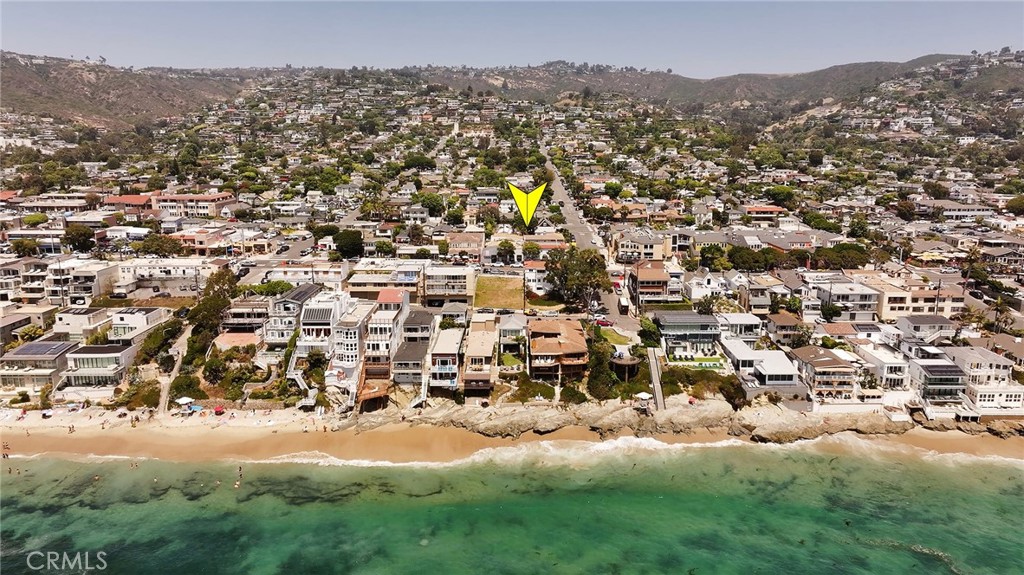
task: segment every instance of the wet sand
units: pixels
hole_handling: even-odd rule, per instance
[[[463,429],[393,424],[368,431],[304,431],[291,429],[182,427],[178,429],[153,425],[138,428],[88,429],[71,434],[55,429],[38,429],[29,436],[18,435],[9,428],[2,430],[3,442],[10,443],[14,455],[46,454],[61,457],[77,457],[88,455],[151,458],[173,461],[264,460],[279,457],[301,457],[320,454],[351,461],[376,461],[397,463],[420,462],[450,462],[466,458],[484,449],[512,447],[543,441],[554,442],[597,442],[602,440],[596,433],[582,427],[568,427],[546,435],[528,433],[517,439],[486,437]],[[911,447],[941,453],[962,453],[981,456],[997,456],[1024,460],[1024,438],[1001,439],[990,435],[973,436],[959,432],[941,432],[915,429],[903,435],[869,437],[880,445]],[[723,430],[703,430],[695,434],[660,434],[654,438],[666,444],[707,444],[733,439]],[[842,451],[842,446],[837,443],[827,448]]]

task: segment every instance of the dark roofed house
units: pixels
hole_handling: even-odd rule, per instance
[[[266,324],[264,339],[268,346],[279,347],[285,346],[298,328],[298,318],[305,302],[321,291],[321,285],[308,283],[299,285],[273,299],[271,303]]]
[[[666,355],[670,357],[679,357],[696,354],[713,354],[715,345],[720,337],[720,325],[717,318],[712,315],[705,315],[690,311],[658,311],[654,313],[654,321],[660,328]]]
[[[68,364],[67,369],[64,373],[64,380],[58,388],[69,387],[115,387],[120,385],[138,350],[139,346],[107,345],[86,345],[72,351],[67,356]]]

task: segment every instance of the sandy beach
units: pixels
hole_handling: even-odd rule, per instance
[[[176,418],[161,416],[142,420],[133,428],[128,418],[118,419],[109,412],[92,409],[74,413],[59,413],[51,419],[42,420],[37,412],[32,412],[23,420],[17,420],[16,412],[7,411],[0,418],[0,435],[10,454],[21,456],[44,454],[59,457],[77,457],[88,455],[151,458],[173,461],[262,460],[317,453],[347,461],[412,462],[448,462],[464,459],[484,449],[511,447],[538,442],[598,442],[603,440],[596,432],[582,426],[569,426],[546,434],[526,433],[518,438],[489,437],[461,428],[402,423],[388,424],[364,431],[356,427],[331,432],[338,420],[291,412],[234,412],[235,416]],[[988,434],[972,435],[957,431],[939,432],[916,428],[899,435],[859,435],[883,445],[907,446],[940,453],[961,453],[982,456],[996,456],[1024,460],[1024,437],[999,438]],[[705,444],[733,439],[724,428],[701,429],[685,434],[657,434],[652,437],[666,444]]]

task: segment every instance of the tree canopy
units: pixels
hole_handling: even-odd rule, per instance
[[[67,227],[61,240],[62,244],[77,252],[87,252],[91,250],[95,247],[95,235],[92,229],[84,225],[78,224],[72,224]]]
[[[604,259],[596,250],[590,249],[580,250],[573,246],[566,250],[550,250],[545,266],[547,280],[552,286],[552,290],[563,302],[585,308],[597,293],[603,291],[607,293],[611,292],[612,288]]]

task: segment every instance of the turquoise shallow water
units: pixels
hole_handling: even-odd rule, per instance
[[[533,444],[481,454],[469,461],[447,466],[382,466],[315,464],[309,456],[298,462],[243,463],[243,484],[235,490],[238,462],[196,465],[143,460],[135,470],[124,460],[9,459],[2,472],[1,573],[40,573],[25,566],[31,551],[105,552],[106,573],[370,573],[477,574],[638,573],[721,574],[924,573],[1007,574],[1024,572],[1024,536],[1021,525],[1024,484],[1021,463],[959,456],[925,456],[911,450],[882,451],[861,439],[847,439],[841,455],[818,444],[784,447],[752,445],[666,447],[649,440],[630,439],[595,445]],[[21,476],[7,474],[7,465],[25,470]]]

